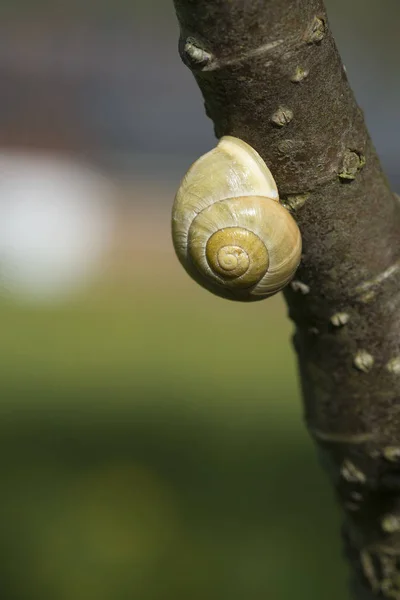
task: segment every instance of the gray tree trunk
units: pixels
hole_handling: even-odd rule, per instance
[[[180,56],[191,69],[204,96],[206,113],[214,123],[216,136],[235,135],[252,145],[268,164],[278,184],[281,198],[298,222],[303,238],[303,259],[294,281],[284,292],[296,330],[294,341],[300,366],[306,424],[326,464],[344,512],[344,541],[352,568],[354,597],[359,600],[400,597],[400,202],[389,188],[349,84],[330,30],[322,0],[174,0],[181,31]]]

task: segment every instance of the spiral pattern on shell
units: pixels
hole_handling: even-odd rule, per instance
[[[247,287],[258,282],[267,271],[269,264],[269,259],[268,252],[263,242],[257,235],[246,229],[237,227],[223,228],[211,235],[207,242],[206,249],[206,258],[209,266],[212,271],[223,280],[237,280],[241,287]]]
[[[178,191],[173,208],[172,227],[174,246],[179,259],[192,278],[215,294],[231,299],[247,301],[260,299],[278,292],[290,281],[299,263],[301,254],[301,237],[297,224],[285,208],[280,205],[275,182],[269,170],[258,154],[250,146],[235,138],[226,137],[222,139],[216,148],[199,159],[189,170]]]

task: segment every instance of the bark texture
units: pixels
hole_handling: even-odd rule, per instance
[[[400,201],[390,190],[365,126],[362,111],[357,106],[332,36],[322,0],[174,0],[181,31],[180,55],[191,69],[204,96],[206,112],[214,123],[216,136],[235,135],[252,145],[268,164],[278,184],[281,198],[298,222],[303,238],[303,258],[294,282],[284,292],[296,328],[294,341],[298,356],[304,400],[306,423],[333,481],[344,512],[344,537],[347,554],[352,565],[354,597],[358,600],[377,598],[400,598]]]

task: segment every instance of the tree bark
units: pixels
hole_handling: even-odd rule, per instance
[[[294,342],[298,356],[307,425],[333,480],[344,514],[344,541],[352,568],[355,599],[400,598],[400,201],[391,191],[369,137],[360,108],[356,104],[330,30],[322,0],[174,0],[181,31],[180,55],[191,69],[204,96],[206,112],[214,123],[216,136],[235,135],[252,145],[268,164],[278,184],[281,198],[298,222],[303,238],[303,257],[294,282],[284,291],[290,314],[296,326]]]

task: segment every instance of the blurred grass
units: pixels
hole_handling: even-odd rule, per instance
[[[12,600],[84,600],[239,599],[345,598],[345,575],[340,556],[339,523],[332,495],[302,424],[294,357],[289,344],[291,330],[281,298],[242,307],[210,296],[191,283],[174,261],[169,245],[146,245],[146,237],[136,223],[134,244],[142,248],[155,271],[147,275],[133,248],[122,280],[104,283],[73,303],[44,308],[12,304],[4,300],[0,306],[2,329],[0,350],[2,490],[0,596]]]

